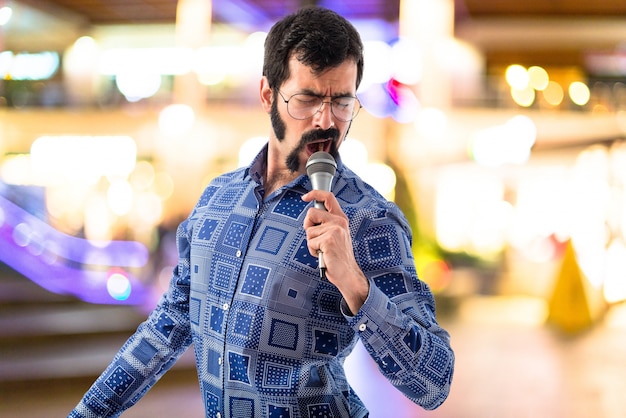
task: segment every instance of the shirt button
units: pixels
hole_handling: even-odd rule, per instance
[[[217,418],[221,418],[221,413],[217,412],[216,417]]]
[[[222,357],[219,357],[218,360],[218,365],[222,365]]]
[[[242,252],[241,250],[237,250],[236,255],[236,257],[239,257],[237,258],[241,257],[242,253]]]
[[[361,331],[365,331],[367,327],[365,323],[361,323],[363,324],[360,324],[358,328],[360,332]]]
[[[224,303],[222,307],[224,309],[222,310],[227,310],[229,309],[229,305],[228,303]]]

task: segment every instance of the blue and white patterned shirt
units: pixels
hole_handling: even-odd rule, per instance
[[[388,381],[414,402],[428,409],[438,407],[448,395],[454,367],[454,357],[447,332],[436,323],[434,299],[427,285],[418,279],[411,250],[411,234],[407,221],[395,204],[388,202],[339,161],[332,190],[347,215],[357,263],[370,281],[370,294],[358,313],[352,316],[335,285],[320,279],[316,259],[308,251],[303,223],[309,204],[300,199],[312,186],[305,174],[265,199],[261,182],[266,153],[266,147],[250,166],[219,176],[208,185],[189,217],[177,228],[179,260],[169,287],[155,309],[115,357],[69,417],[118,417],[122,411],[135,404],[193,342],[206,417],[254,418],[365,417],[368,410],[348,384],[342,365],[359,338]]]

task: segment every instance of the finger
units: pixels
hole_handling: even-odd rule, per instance
[[[319,252],[323,251],[321,248],[321,244],[320,239],[316,237],[310,236],[310,235],[307,231],[307,246],[309,251],[312,256],[317,257],[318,257]]]
[[[334,198],[334,194],[330,192],[323,190],[312,190],[302,196],[302,200],[307,201],[305,202],[317,201],[321,201],[321,202],[329,200],[331,197]]]
[[[319,226],[324,223],[328,221],[330,216],[329,212],[319,209],[313,207],[308,210],[303,223],[304,228],[308,231],[309,228]]]
[[[326,191],[322,190],[314,190],[302,196],[302,199],[307,202],[315,201],[322,202],[326,211],[333,213],[337,211],[340,207],[335,195],[331,192]]]

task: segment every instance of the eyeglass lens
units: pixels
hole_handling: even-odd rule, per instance
[[[331,111],[334,116],[343,121],[349,121],[353,119],[359,111],[360,105],[357,105],[358,99],[354,97],[347,96],[343,97],[337,97],[325,102],[321,97],[312,95],[300,94],[295,94],[287,102],[287,110],[291,116],[297,119],[306,119],[311,117],[319,111],[324,103],[328,103],[331,107]]]

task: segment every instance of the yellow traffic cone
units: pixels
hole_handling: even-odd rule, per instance
[[[593,325],[594,320],[591,306],[586,288],[586,280],[582,273],[578,264],[576,254],[570,239],[566,246],[560,271],[557,277],[553,293],[549,301],[547,321],[566,333],[571,334],[576,334],[589,328]]]

